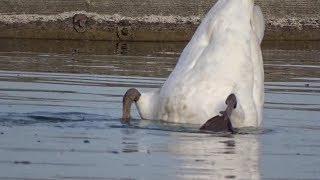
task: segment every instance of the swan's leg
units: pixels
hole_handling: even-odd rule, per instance
[[[237,100],[235,95],[234,94],[230,94],[226,100],[227,107],[225,111],[220,112],[221,114],[220,116],[218,115],[208,120],[200,129],[201,130],[205,130],[217,132],[222,131],[229,131],[233,133],[234,133],[234,131],[230,118],[232,111],[236,108],[237,104]]]

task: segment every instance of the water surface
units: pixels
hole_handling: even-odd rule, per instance
[[[134,121],[133,126],[123,126],[120,122],[122,96],[128,88],[135,87],[144,92],[160,87],[172,70],[185,43],[138,43],[116,42],[63,41],[12,40],[0,40],[0,179],[179,179],[318,179],[320,175],[320,64],[320,44],[316,42],[264,42],[262,47],[265,67],[265,90],[266,94],[263,126],[263,131],[249,131],[238,135],[198,133],[197,127],[141,120]],[[140,119],[135,108],[132,117]]]

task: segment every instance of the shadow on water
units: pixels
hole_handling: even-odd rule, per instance
[[[148,91],[160,87],[173,69],[179,55],[185,44],[184,42],[170,43],[66,41],[16,40],[1,39],[0,44],[0,134],[0,168],[6,170],[0,175],[0,179],[62,179],[208,179],[309,179],[314,179],[320,176],[318,167],[320,167],[320,145],[318,139],[320,135],[320,121],[319,117],[320,107],[320,73],[319,68],[320,42],[264,42],[262,46],[265,69],[265,102],[264,119],[261,129],[240,129],[236,136],[226,133],[216,134],[200,131],[193,125],[172,124],[159,121],[139,120],[139,115],[136,109],[133,110],[133,120],[131,126],[120,124],[122,97],[128,88],[135,87],[142,91]],[[120,175],[118,169],[123,170]]]
[[[1,113],[0,116],[1,121],[0,124],[4,126],[28,125],[43,124],[47,125],[54,124],[55,126],[58,124],[66,124],[66,127],[68,127],[68,123],[74,123],[79,122],[79,125],[81,122],[90,121],[90,122],[97,121],[95,122],[103,121],[107,121],[105,120],[111,121],[107,117],[95,114],[89,114],[78,112],[64,112],[60,113],[44,112],[33,112],[31,113]]]

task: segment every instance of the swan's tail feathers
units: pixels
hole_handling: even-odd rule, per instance
[[[261,44],[262,41],[264,36],[265,27],[265,23],[263,14],[260,7],[256,5],[255,4],[253,11],[253,16],[251,20],[252,24],[253,30],[255,33],[260,44]]]
[[[220,112],[221,114],[222,115],[218,115],[208,120],[200,129],[200,130],[204,130],[216,132],[230,131],[230,132],[234,133],[234,130],[230,119],[232,111],[236,108],[237,104],[236,96],[234,94],[230,94],[226,100],[227,107],[225,111]]]

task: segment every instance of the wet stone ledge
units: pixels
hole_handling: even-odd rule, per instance
[[[165,0],[157,1],[155,0],[147,1],[138,0],[133,2],[128,0],[115,1],[109,0],[75,0],[71,1],[51,0],[45,0],[41,1],[33,0],[2,0],[0,8],[0,38],[21,38],[44,39],[74,39],[91,40],[158,41],[185,41],[189,40],[204,16],[217,0],[200,0],[196,2],[191,0]],[[266,1],[260,0],[256,0],[256,4],[260,5],[265,16],[266,26],[265,40],[320,40],[320,1],[300,0],[282,0],[284,1],[272,0]]]

